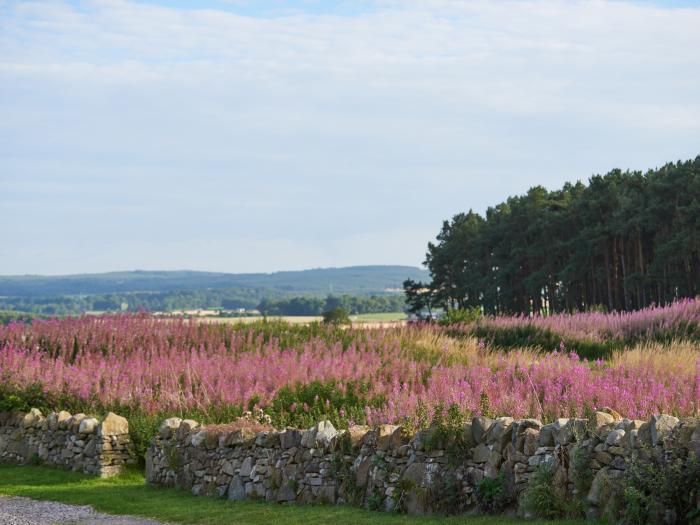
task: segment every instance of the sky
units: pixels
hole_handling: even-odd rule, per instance
[[[700,155],[700,1],[387,0],[367,1],[160,1],[98,0],[82,2],[0,0],[0,274],[63,274],[135,269],[188,269],[233,272],[256,272],[370,264],[422,264],[427,244],[437,234],[443,220],[470,208],[480,212],[537,184],[552,189],[614,168],[644,170]]]

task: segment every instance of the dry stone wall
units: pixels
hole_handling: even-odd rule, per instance
[[[0,413],[0,460],[24,463],[34,462],[65,467],[75,471],[106,477],[118,474],[127,465],[136,463],[135,455],[129,434],[127,419],[110,412],[102,421],[82,414],[73,415],[64,411],[51,413],[46,417],[37,409],[32,409],[26,413],[20,412]]]
[[[517,420],[507,417],[492,419],[480,416],[464,426],[459,437],[436,443],[429,429],[408,437],[401,426],[385,425],[373,428],[357,426],[339,432],[327,421],[305,430],[291,428],[254,434],[243,429],[226,432],[217,428],[209,430],[192,420],[168,419],[163,423],[146,456],[147,482],[178,487],[199,495],[225,497],[233,500],[260,499],[275,502],[326,503],[349,503],[387,510],[401,509],[413,513],[487,511],[484,497],[477,494],[485,478],[498,479],[503,488],[500,510],[517,509],[518,499],[528,487],[539,466],[551,466],[558,489],[573,497],[582,485],[576,480],[588,478],[584,494],[576,495],[584,501],[591,518],[603,513],[609,488],[621,479],[629,467],[631,458],[653,453],[700,456],[700,427],[696,418],[679,419],[668,415],[655,416],[649,421],[628,420],[611,410],[604,409],[585,419],[561,419],[546,425],[535,419]]]

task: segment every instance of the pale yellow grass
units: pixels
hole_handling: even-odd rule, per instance
[[[536,349],[525,347],[505,352],[479,346],[479,342],[476,338],[466,337],[456,338],[436,332],[406,328],[403,332],[404,347],[413,359],[448,365],[459,364],[494,368],[506,364],[526,364],[541,359],[542,353]]]
[[[676,341],[667,344],[655,343],[642,343],[631,348],[615,351],[610,360],[610,366],[622,365],[631,368],[648,367],[655,369],[665,369],[680,374],[694,375],[697,371],[700,360],[700,342]]]

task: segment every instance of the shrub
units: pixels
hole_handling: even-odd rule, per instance
[[[323,313],[323,324],[342,325],[351,324],[349,316],[347,312],[343,307],[337,307]]]
[[[484,477],[477,485],[474,493],[480,508],[483,512],[492,514],[501,512],[507,508],[513,501],[513,496],[507,489],[505,477],[502,472],[495,478]]]
[[[555,469],[550,465],[540,465],[534,474],[528,486],[521,499],[521,505],[524,510],[535,517],[549,519],[562,518],[572,513],[571,508],[571,503],[567,501],[562,491],[555,486],[554,481]]]
[[[697,506],[700,495],[700,461],[694,455],[684,458],[670,456],[655,450],[645,451],[644,457],[637,455],[632,458],[625,479],[623,491],[624,507],[622,511],[623,518],[626,523],[639,525],[669,522],[680,525],[700,523],[700,513]]]

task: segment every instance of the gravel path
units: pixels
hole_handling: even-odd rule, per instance
[[[117,516],[98,513],[91,506],[79,506],[47,501],[39,501],[21,497],[8,497],[0,496],[0,524],[5,525],[128,525],[166,525],[157,521],[130,516]]]

